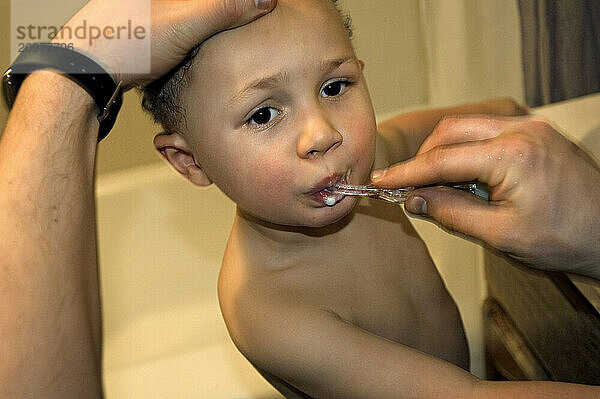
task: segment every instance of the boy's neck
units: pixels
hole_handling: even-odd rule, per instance
[[[348,215],[335,223],[319,228],[299,226],[290,226],[275,224],[255,217],[247,213],[238,207],[236,211],[235,224],[238,233],[243,235],[247,239],[253,242],[266,244],[271,247],[276,246],[279,250],[292,249],[328,242],[328,238],[335,239],[339,234],[349,223],[353,219],[354,211]]]

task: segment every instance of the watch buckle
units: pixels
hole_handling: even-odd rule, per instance
[[[110,99],[109,99],[107,104],[103,107],[102,112],[97,118],[99,122],[102,122],[109,116],[111,107],[115,104],[117,97],[119,96],[122,84],[122,80],[120,81],[119,81]]]
[[[12,108],[16,96],[17,88],[15,88],[11,78],[12,69],[8,68],[4,73],[2,77],[2,84],[3,96],[5,103],[9,110]]]

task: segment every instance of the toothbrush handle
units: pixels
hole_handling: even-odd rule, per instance
[[[489,202],[490,195],[489,192],[489,187],[484,183],[478,182],[459,183],[451,183],[443,185],[445,186],[468,192],[481,198]],[[407,188],[392,190],[380,189],[377,193],[377,197],[390,202],[401,203],[405,201],[407,197],[416,187]]]

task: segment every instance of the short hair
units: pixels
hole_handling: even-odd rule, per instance
[[[142,102],[142,108],[146,111],[151,114],[155,123],[159,123],[167,133],[176,133],[185,134],[187,129],[185,109],[182,104],[182,95],[183,91],[190,83],[192,78],[190,70],[194,64],[194,60],[199,50],[200,44],[190,51],[182,62],[165,75],[151,83],[140,91],[143,95]],[[335,5],[342,19],[350,39],[353,37],[352,22],[350,15],[342,10],[337,3],[339,0],[329,0]]]

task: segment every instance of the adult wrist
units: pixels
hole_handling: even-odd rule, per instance
[[[112,128],[122,103],[121,82],[116,82],[108,72],[95,61],[85,54],[63,46],[58,43],[36,43],[25,51],[21,52],[3,76],[3,93],[7,106],[11,108],[22,84],[26,77],[36,71],[50,69],[62,74],[75,82],[85,89],[94,100],[98,108],[98,121],[100,122],[97,141],[102,140]]]
[[[97,112],[97,107],[94,100],[88,92],[77,83],[60,73],[50,70],[40,70],[32,73],[23,82],[19,95],[14,104],[14,108],[18,108],[20,113],[23,106],[27,107],[28,112],[34,112],[46,120],[52,119],[52,115],[56,115],[61,121],[66,122],[70,119],[77,124],[89,124],[90,129],[98,129]],[[85,122],[88,119],[90,123]]]
[[[81,86],[64,76],[51,71],[44,70],[35,72],[26,78],[23,84],[7,122],[7,126],[2,138],[9,141],[24,139],[35,147],[45,148],[52,152],[59,150],[70,152],[69,148],[77,148],[76,152],[83,156],[89,156],[82,165],[87,165],[88,160],[93,165],[97,142],[95,134],[100,126],[97,120],[97,108],[93,99]]]

